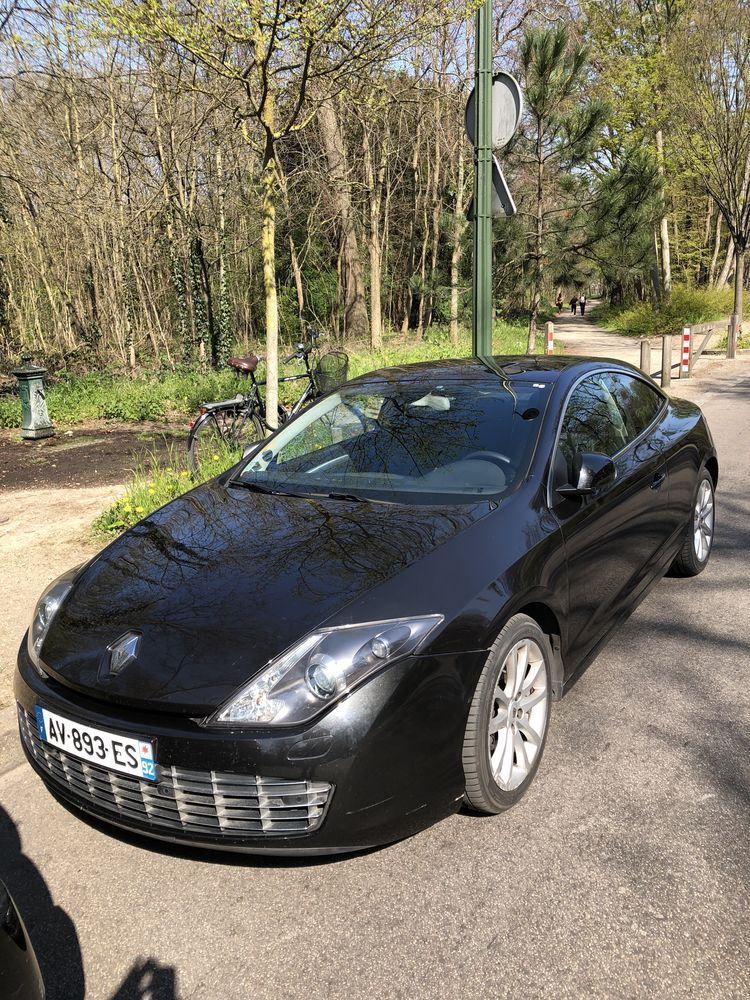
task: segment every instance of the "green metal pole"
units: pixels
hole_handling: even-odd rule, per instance
[[[475,211],[473,249],[473,328],[472,342],[474,355],[487,356],[492,354],[492,91],[492,0],[485,0],[476,15],[475,128],[476,133],[475,154]]]

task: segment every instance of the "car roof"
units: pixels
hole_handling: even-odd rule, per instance
[[[612,359],[556,355],[550,356],[506,355],[434,360],[393,366],[371,371],[352,379],[350,384],[366,384],[375,381],[438,381],[486,382],[498,378],[506,382],[535,381],[556,382],[563,374],[582,373],[591,370],[616,367],[631,371],[637,371],[632,365]]]

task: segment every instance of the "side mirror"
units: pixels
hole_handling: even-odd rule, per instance
[[[617,474],[615,466],[611,458],[602,454],[592,453],[576,453],[573,458],[572,469],[572,484],[568,484],[558,488],[557,492],[562,496],[568,498],[579,498],[594,495],[610,485],[615,481]]]
[[[242,461],[246,460],[258,452],[263,447],[266,445],[266,440],[264,439],[248,446],[243,452]]]

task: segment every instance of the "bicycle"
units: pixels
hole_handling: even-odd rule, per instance
[[[232,399],[203,404],[188,436],[188,456],[190,468],[195,476],[203,477],[214,469],[218,472],[238,462],[249,447],[266,437],[269,430],[265,402],[260,390],[267,382],[256,379],[256,370],[264,357],[254,354],[229,358],[229,365],[240,375],[252,383],[248,395],[239,394]],[[313,368],[310,363],[310,355],[320,350],[318,343],[322,335],[309,327],[310,344],[299,343],[295,352],[282,360],[285,365],[297,360],[304,360],[305,372],[279,378],[279,384],[303,380],[308,382],[302,394],[289,410],[279,403],[277,417],[280,427],[307,405],[347,381],[348,357],[343,351],[332,351],[318,356]]]

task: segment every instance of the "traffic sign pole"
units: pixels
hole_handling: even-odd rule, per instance
[[[492,0],[485,0],[476,15],[475,128],[475,172],[473,254],[473,325],[472,338],[473,354],[489,357],[492,353],[492,82]]]

